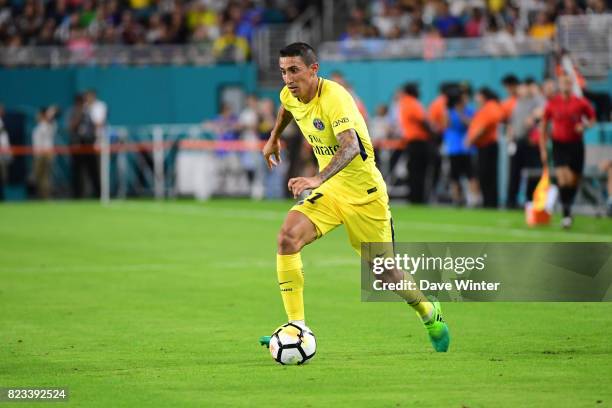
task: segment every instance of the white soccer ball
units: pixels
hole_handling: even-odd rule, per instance
[[[275,330],[271,337],[269,345],[269,349],[274,360],[283,365],[288,365],[305,364],[315,355],[316,349],[316,341],[315,336],[311,330],[306,326],[293,323],[287,323]]]

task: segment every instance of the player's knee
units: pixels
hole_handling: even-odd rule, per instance
[[[303,240],[300,238],[298,233],[293,229],[282,228],[278,235],[277,241],[279,253],[283,254],[287,254],[296,253],[300,251],[303,246]]]

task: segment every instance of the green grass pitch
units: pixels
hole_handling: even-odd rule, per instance
[[[467,407],[612,407],[612,303],[455,303],[443,305],[452,333],[451,353],[434,354],[414,313],[399,303],[360,303],[359,262],[341,227],[304,250],[307,321],[319,339],[317,355],[307,367],[279,367],[256,341],[285,320],[275,275],[275,235],[291,202],[212,201],[208,203],[131,201],[102,206],[97,203],[44,203],[2,204],[0,210],[0,387],[69,387],[69,406],[102,407],[171,406],[280,406]],[[560,231],[557,218],[550,228],[530,230],[525,227],[522,213],[393,206],[397,241],[611,241],[611,220],[577,217],[573,231]]]

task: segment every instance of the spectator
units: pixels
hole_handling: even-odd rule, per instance
[[[435,193],[441,172],[442,162],[442,157],[440,151],[444,131],[448,124],[447,93],[450,88],[447,84],[442,84],[439,90],[439,94],[430,105],[428,111],[428,121],[431,131],[431,137],[429,142],[430,146],[430,165],[432,172],[432,189]]]
[[[427,169],[429,162],[429,129],[426,119],[426,114],[424,109],[418,99],[419,95],[417,86],[413,84],[408,84],[404,86],[402,98],[401,96],[399,103],[399,119],[402,127],[404,139],[406,142],[406,151],[408,158],[408,175],[409,201],[412,203],[426,203],[425,189]]]
[[[548,40],[554,36],[556,29],[553,21],[547,12],[543,10],[538,13],[535,22],[530,29],[529,32],[530,37],[535,38],[533,39]]]
[[[106,125],[107,119],[107,107],[106,103],[98,99],[97,95],[95,90],[91,89],[85,93],[85,104],[87,112],[90,117],[95,129],[95,138],[98,143],[100,142],[102,137],[104,137],[104,129]]]
[[[245,39],[236,35],[234,31],[235,27],[234,23],[230,21],[223,24],[221,36],[214,41],[213,50],[216,58],[221,62],[243,62],[249,57],[249,45]]]
[[[6,182],[7,176],[7,169],[12,157],[10,151],[10,142],[8,133],[4,125],[4,121],[3,120],[5,112],[4,110],[4,106],[0,104],[0,201],[4,201],[4,186]]]
[[[36,37],[43,24],[44,18],[36,7],[34,2],[26,2],[24,6],[23,11],[16,19],[16,25],[22,38],[23,38],[25,43],[30,44],[34,44],[36,41]]]
[[[377,29],[380,34],[384,37],[389,37],[392,29],[396,27],[408,27],[411,23],[411,19],[409,15],[403,11],[398,3],[390,3],[392,4],[385,3],[380,14],[375,16],[372,20],[373,24]]]
[[[505,76],[502,80],[502,84],[506,91],[507,97],[504,101],[501,102],[501,106],[503,114],[503,121],[506,122],[510,119],[511,116],[517,101],[517,95],[520,82],[516,76],[511,74]]]
[[[448,125],[444,131],[443,137],[446,154],[448,154],[450,165],[451,197],[455,205],[464,205],[467,201],[470,205],[474,205],[479,195],[478,183],[474,175],[473,168],[473,157],[474,149],[465,146],[465,141],[467,134],[468,127],[474,115],[474,109],[469,106],[469,94],[457,88],[449,90],[448,105]],[[470,194],[464,194],[461,182],[464,178],[467,180],[469,188]]]
[[[57,126],[55,120],[57,109],[54,105],[46,108],[42,108],[37,115],[37,124],[34,129],[32,135],[32,145],[34,154],[33,161],[33,172],[32,176],[36,189],[38,197],[42,199],[46,199],[50,198],[52,191],[52,170],[54,155],[54,142]]]
[[[462,35],[462,28],[460,19],[455,16],[451,15],[448,4],[445,0],[441,0],[436,3],[436,15],[432,23],[443,37],[457,37]]]
[[[510,156],[510,166],[507,207],[512,208],[518,208],[518,197],[520,184],[523,170],[533,168],[539,167],[539,151],[537,143],[530,139],[530,134],[536,123],[535,119],[538,109],[544,104],[544,98],[533,87],[533,81],[531,80],[517,86],[517,102],[509,120],[507,132],[508,152]],[[530,200],[537,183],[537,178],[528,178],[526,197]]]
[[[503,111],[498,101],[497,95],[487,87],[482,87],[476,95],[476,101],[479,107],[468,129],[468,136],[466,142],[466,147],[476,146],[477,150],[477,174],[482,195],[484,207],[492,208],[496,208],[498,203],[498,142],[497,129],[499,124],[503,119]]]
[[[478,8],[473,8],[471,12],[471,16],[466,23],[465,28],[465,33],[467,37],[480,37],[484,34],[486,25],[486,19],[484,18],[482,9]]]
[[[440,137],[444,131],[447,125],[448,120],[447,105],[447,97],[446,93],[448,86],[442,84],[439,89],[439,94],[430,105],[428,109],[428,117],[429,123],[433,132]]]
[[[372,119],[370,125],[371,132],[370,136],[374,147],[375,160],[378,168],[381,169],[381,152],[377,145],[377,141],[383,141],[393,137],[393,124],[389,114],[388,106],[383,104],[377,107],[375,116]]]
[[[593,14],[602,14],[606,13],[610,11],[611,6],[610,4],[606,5],[606,1],[604,0],[589,0],[588,3],[588,12],[592,13]]]
[[[423,59],[428,60],[440,58],[443,56],[446,48],[445,40],[441,35],[437,28],[432,26],[427,29],[427,32],[423,38]]]
[[[147,43],[152,44],[161,44],[167,42],[168,30],[166,24],[162,20],[160,14],[154,13],[149,16],[147,32],[145,34],[145,39]]]
[[[260,120],[258,124],[259,140],[267,140],[269,134],[273,128],[275,123],[276,118],[276,114],[273,99],[265,98],[260,100],[258,109]]]
[[[72,142],[78,146],[73,155],[73,190],[75,198],[83,198],[86,187],[86,184],[90,184],[93,191],[93,197],[100,197],[100,177],[98,156],[94,151],[94,146],[99,142],[106,119],[106,105],[102,102],[97,100],[95,91],[91,90],[86,92],[83,96],[77,95],[72,110],[70,117],[70,134],[73,139]]]
[[[564,0],[563,5],[559,13],[561,15],[579,15],[584,14],[584,10],[579,7],[575,0]]]
[[[201,27],[205,27],[207,31],[212,38],[216,38],[219,34],[218,28],[219,18],[216,12],[208,7],[204,2],[200,1],[192,2],[186,14],[186,23],[187,27],[190,31],[194,31]]]
[[[237,179],[243,175],[240,162],[239,155],[229,149],[221,147],[216,152],[217,159],[219,164],[217,168],[218,191],[225,193],[230,193],[236,186]],[[233,111],[231,105],[227,103],[222,103],[218,116],[211,121],[204,122],[203,128],[213,133],[217,141],[225,142],[232,142],[239,140],[239,132],[240,128],[237,117]]]
[[[371,125],[372,132],[371,137],[372,141],[383,140],[389,139],[393,137],[393,124],[390,117],[389,113],[389,109],[387,105],[382,104],[377,107],[375,116],[372,118]]]
[[[238,117],[238,124],[240,131],[240,140],[249,144],[253,150],[249,150],[242,152],[241,157],[242,166],[246,172],[250,190],[253,194],[255,190],[255,184],[256,169],[259,157],[259,152],[255,144],[259,140],[258,133],[259,116],[258,111],[258,100],[256,96],[252,94],[247,96],[246,101],[246,105]]]

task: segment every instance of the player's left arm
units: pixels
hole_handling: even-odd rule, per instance
[[[582,120],[576,127],[576,131],[581,133],[595,124],[596,120],[596,116],[594,108],[591,104],[587,99],[583,98],[582,101]]]
[[[296,199],[304,190],[316,188],[335,175],[343,169],[359,154],[360,150],[357,139],[358,136],[352,127],[341,132],[336,135],[339,145],[338,149],[327,166],[317,175],[312,177],[300,177],[289,179],[288,186]]]

